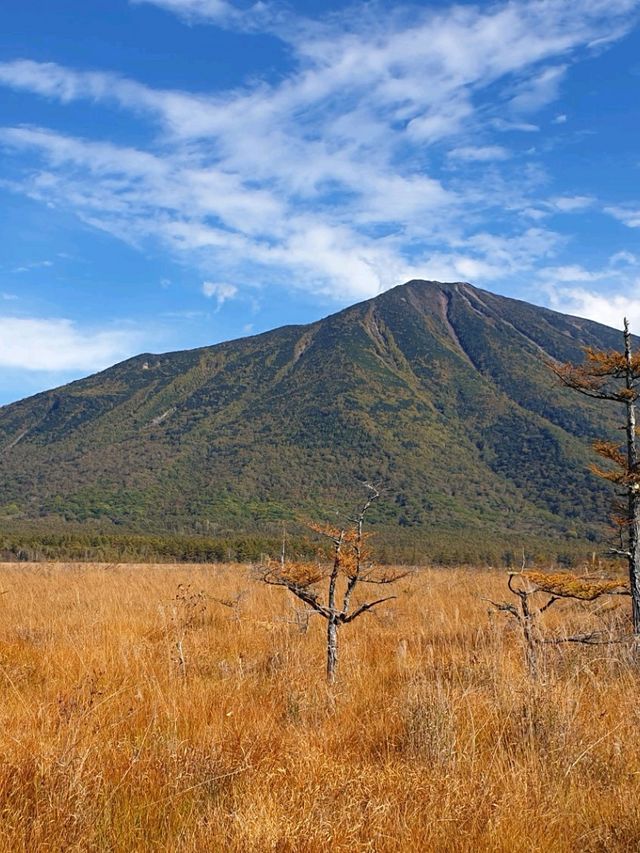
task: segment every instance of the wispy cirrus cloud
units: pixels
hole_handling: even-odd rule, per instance
[[[265,28],[289,45],[293,68],[278,83],[253,82],[236,89],[205,94],[155,88],[111,72],[73,69],[26,59],[0,64],[0,84],[65,104],[84,100],[95,110],[112,105],[153,126],[155,136],[137,148],[97,139],[89,121],[85,139],[37,127],[8,127],[0,131],[0,142],[26,165],[11,186],[47,204],[72,210],[89,224],[135,244],[156,241],[207,274],[240,281],[254,278],[305,287],[343,300],[369,296],[412,275],[490,281],[546,263],[563,241],[549,229],[531,228],[530,220],[554,210],[571,214],[591,204],[583,195],[548,202],[541,195],[545,174],[523,166],[507,134],[536,130],[530,116],[556,98],[574,59],[620,36],[630,27],[637,2],[590,0],[520,0],[489,6],[457,6],[438,10],[403,7],[375,15],[360,7],[317,21],[284,13],[276,4],[235,5],[221,0],[140,0],[194,21]],[[496,216],[496,232],[490,233],[484,223],[490,210]]]
[[[511,155],[508,149],[500,145],[486,145],[482,146],[463,146],[455,148],[448,152],[448,155],[451,159],[469,162],[487,162],[508,159]]]
[[[578,211],[584,210],[593,206],[596,200],[591,196],[575,195],[573,196],[559,196],[550,198],[545,202],[548,208],[555,212],[564,213],[572,213]]]
[[[189,23],[197,21],[205,21],[214,22],[219,25],[226,25],[240,27],[248,27],[252,21],[264,21],[269,15],[269,4],[262,2],[257,2],[249,6],[241,7],[225,0],[130,0],[134,5],[147,4],[156,6],[177,15]]]
[[[511,106],[516,113],[530,113],[536,111],[557,99],[561,85],[567,71],[566,65],[548,67],[519,84],[517,88],[517,92],[511,100]]]

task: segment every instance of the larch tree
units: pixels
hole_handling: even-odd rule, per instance
[[[557,602],[571,600],[583,603],[595,601],[605,596],[630,595],[626,583],[618,580],[575,575],[567,572],[551,573],[525,569],[525,559],[519,572],[508,572],[508,590],[518,599],[518,605],[511,602],[498,602],[485,598],[497,611],[504,612],[515,619],[521,629],[524,643],[525,659],[529,674],[534,678],[539,675],[539,652],[542,644],[578,643],[593,645],[611,642],[601,631],[592,631],[578,635],[547,638],[543,636],[538,618]]]
[[[368,496],[354,517],[350,518],[348,526],[340,527],[310,523],[309,528],[329,538],[332,543],[332,559],[328,565],[318,563],[287,561],[284,548],[280,561],[272,561],[261,567],[262,580],[268,584],[282,586],[310,608],[310,612],[320,615],[327,622],[326,663],[327,678],[331,684],[335,680],[338,657],[338,633],[342,626],[353,622],[363,614],[397,596],[393,595],[366,601],[357,601],[358,585],[384,585],[391,584],[406,576],[409,572],[381,570],[372,564],[367,543],[367,535],[364,531],[365,516],[374,501],[381,497],[378,488],[367,484]]]
[[[581,364],[566,363],[562,364],[552,363],[551,368],[564,385],[588,397],[619,404],[624,407],[625,417],[623,429],[627,438],[624,443],[603,440],[595,442],[593,449],[611,465],[605,469],[593,465],[594,472],[617,486],[621,500],[616,506],[615,520],[620,530],[620,547],[610,549],[611,553],[626,559],[628,563],[632,610],[633,633],[640,637],[640,460],[637,435],[637,403],[640,396],[640,354],[634,353],[628,320],[624,318],[624,346],[622,351],[606,351],[589,347],[585,349],[585,361]]]

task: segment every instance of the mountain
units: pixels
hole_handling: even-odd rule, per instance
[[[388,497],[378,504],[372,521],[393,536],[428,543],[433,536],[487,538],[506,535],[555,539],[593,539],[601,537],[610,499],[609,489],[588,470],[591,440],[610,433],[616,426],[612,409],[559,387],[545,362],[549,359],[580,361],[583,347],[620,348],[621,334],[605,326],[486,292],[467,284],[413,281],[304,327],[288,326],[260,335],[194,350],[157,355],[143,354],[90,377],[0,408],[0,516],[6,525],[27,522],[45,527],[65,522],[131,531],[191,531],[221,535],[232,531],[273,529],[279,520],[305,516],[319,519],[353,504],[362,480],[384,481]]]

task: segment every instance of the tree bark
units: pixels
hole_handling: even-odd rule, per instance
[[[337,664],[337,644],[338,614],[336,606],[336,589],[341,561],[341,551],[344,534],[343,531],[340,536],[334,540],[334,563],[330,578],[328,591],[327,642],[327,680],[332,684],[335,680],[335,676]]]
[[[537,678],[538,674],[538,659],[536,643],[532,621],[532,615],[529,606],[526,593],[520,596],[521,601],[522,617],[522,625],[525,644],[525,657],[528,671],[533,678]]]
[[[327,621],[327,678],[330,683],[334,683],[335,679],[337,663],[337,647],[338,625],[335,615],[332,613]]]
[[[637,493],[630,497],[630,516],[631,520],[629,538],[629,564],[630,584],[632,599],[632,608],[633,630],[635,635],[640,636],[640,497]]]
[[[632,600],[632,615],[633,631],[635,635],[640,635],[640,485],[637,481],[636,476],[638,472],[638,452],[636,428],[636,415],[633,361],[631,345],[631,338],[628,321],[625,317],[624,326],[625,356],[626,368],[626,384],[629,395],[626,405],[627,412],[626,425],[629,484],[628,485],[628,521],[629,575]]]

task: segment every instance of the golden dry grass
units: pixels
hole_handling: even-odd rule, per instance
[[[517,625],[504,614],[489,614],[481,597],[505,598],[505,574],[463,570],[424,570],[398,584],[399,599],[341,629],[339,684],[331,692],[324,683],[323,622],[312,616],[307,632],[287,591],[253,582],[246,567],[0,565],[0,848],[9,851],[422,851],[555,852],[640,850],[640,675],[625,647],[547,647],[544,679],[533,685],[524,671]],[[549,631],[564,623],[594,626],[628,608],[627,598],[605,605],[560,604],[549,612]]]

